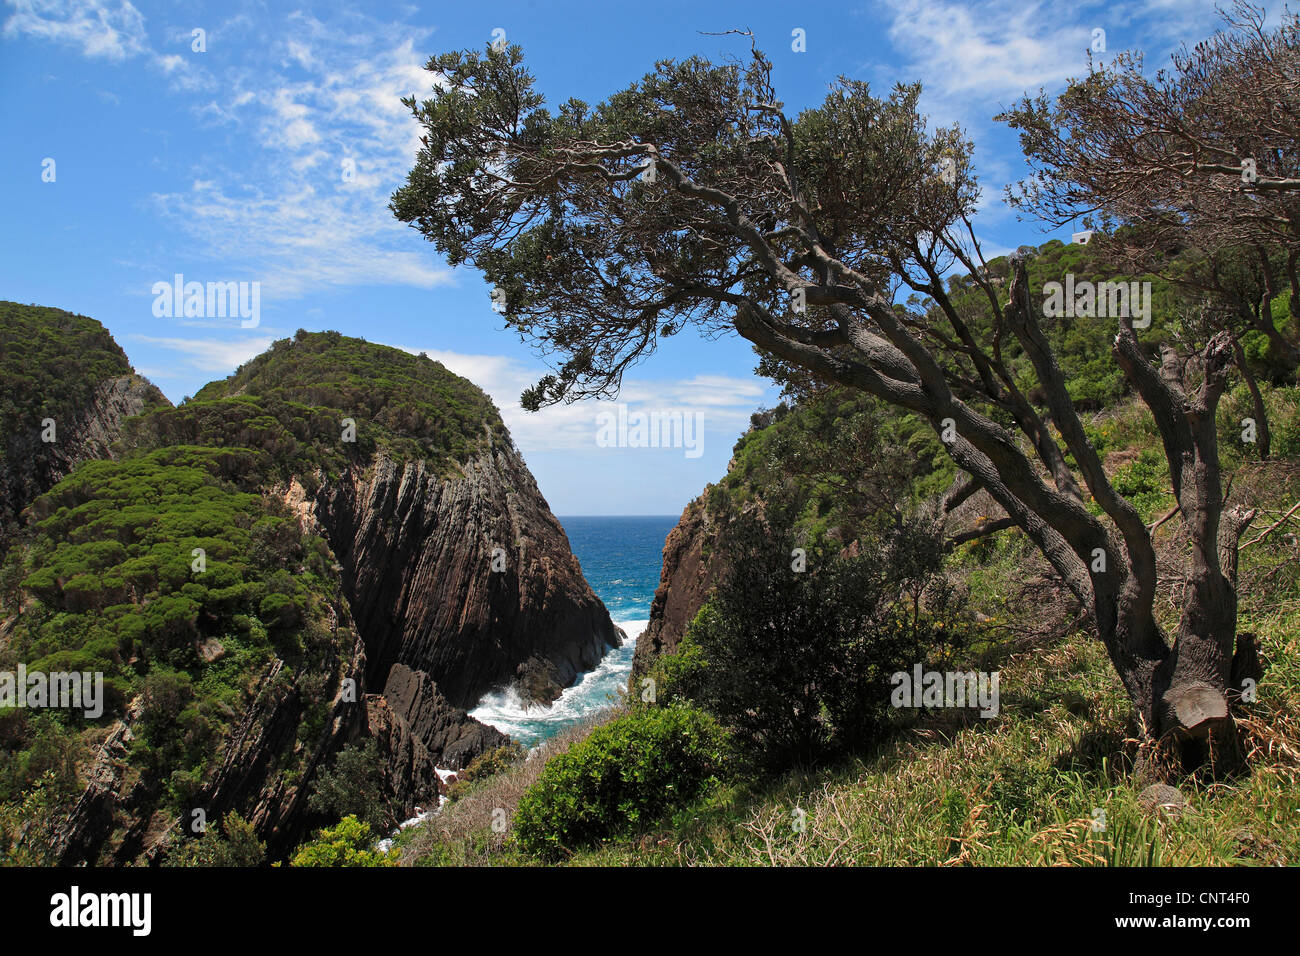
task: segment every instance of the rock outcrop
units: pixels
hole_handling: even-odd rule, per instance
[[[78,503],[109,493],[140,494],[161,515],[168,506],[186,514],[188,496],[164,505],[144,496],[159,468],[172,467],[203,491],[205,507],[226,507],[260,529],[258,573],[278,582],[265,597],[235,586],[208,586],[183,549],[187,580],[141,578],[134,614],[170,601],[186,588],[196,609],[173,624],[194,644],[183,693],[199,695],[208,666],[223,666],[229,644],[258,642],[266,657],[248,656],[247,671],[224,675],[227,697],[202,701],[221,722],[206,759],[176,775],[159,748],[169,733],[142,703],[141,685],[128,672],[121,680],[137,695],[94,740],[92,757],[81,769],[84,782],[48,849],[60,864],[165,861],[200,821],[212,825],[234,811],[252,824],[273,858],[281,858],[327,818],[309,804],[313,782],[345,746],[378,742],[382,793],[391,813],[408,815],[437,801],[440,769],[458,769],[509,738],[466,713],[485,693],[512,685],[523,698],[548,703],[620,642],[620,633],[585,580],[567,540],[486,394],[430,360],[332,333],[301,333],[175,409],[147,383],[133,376],[105,381],[83,412],[59,423],[59,444],[15,480],[27,499],[54,484],[88,457],[107,457],[121,430],[120,460],[100,467],[132,472],[131,480],[81,483]],[[0,641],[25,640],[65,598],[63,583],[52,579],[15,621],[0,621]],[[147,651],[164,626],[150,618],[132,640]],[[365,443],[340,440],[339,419],[351,420]],[[131,540],[138,562],[147,562],[150,546]],[[252,600],[234,618],[226,602]],[[238,582],[243,572],[224,569],[222,581]],[[154,765],[131,756],[141,743]],[[109,548],[112,561],[126,562],[125,550]]]
[[[20,527],[22,509],[69,474],[83,461],[112,457],[112,445],[120,435],[123,421],[156,404],[169,404],[161,392],[147,380],[135,375],[125,375],[104,380],[95,387],[90,402],[62,416],[53,416],[53,441],[44,441],[41,424],[17,431],[9,442],[0,469],[0,554],[5,548],[6,534]]]
[[[677,648],[689,624],[705,602],[722,569],[718,556],[707,554],[711,533],[707,511],[707,492],[689,503],[665,543],[660,581],[651,606],[649,623],[636,643],[631,681],[635,682],[659,655],[673,653]]]
[[[518,453],[506,443],[497,443],[465,464],[460,475],[440,479],[424,461],[398,462],[381,456],[364,472],[353,472],[319,492],[313,512],[343,567],[342,577],[354,618],[366,642],[370,686],[385,686],[395,663],[428,674],[450,706],[469,708],[490,690],[515,683],[524,697],[549,702],[620,641],[606,609],[586,583],[563,530],[550,511]]]
[[[398,663],[391,668],[382,696],[390,708],[404,720],[411,732],[439,761],[439,766],[464,767],[474,756],[507,743],[508,736],[477,721],[463,719],[463,713],[448,703],[427,673]]]

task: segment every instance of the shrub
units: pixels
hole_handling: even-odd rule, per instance
[[[315,811],[342,817],[353,816],[378,829],[389,829],[398,822],[383,796],[383,757],[377,740],[370,738],[362,745],[350,744],[341,750],[330,768],[318,773],[309,801],[309,807]]]
[[[596,729],[586,739],[549,761],[537,782],[525,792],[517,807],[514,821],[518,840],[525,850],[550,859],[601,839],[635,831],[662,818],[665,814],[698,798],[723,772],[726,748],[725,734],[714,718],[700,710],[685,706],[638,708]]]
[[[860,538],[856,555],[841,554],[837,545],[809,545],[802,571],[792,566],[789,547],[772,543],[794,540],[791,527],[750,513],[734,515],[721,540],[729,565],[715,592],[690,625],[677,662],[663,664],[668,696],[685,695],[718,717],[731,732],[739,753],[756,769],[781,769],[814,762],[835,751],[852,750],[875,740],[891,715],[889,675],[965,644],[964,629],[952,591],[938,570],[943,546],[932,525],[923,519],[904,523],[884,538]]]
[[[303,845],[291,860],[290,865],[294,867],[366,867],[397,866],[400,854],[398,850],[381,851],[373,849],[374,838],[370,827],[350,814],[334,826],[321,830],[314,839]]]
[[[184,867],[227,867],[260,866],[265,860],[265,844],[257,838],[255,828],[237,813],[230,813],[222,821],[220,827],[208,827],[200,837],[185,841],[181,846],[168,860],[166,865]]]

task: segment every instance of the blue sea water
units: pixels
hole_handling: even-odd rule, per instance
[[[610,650],[595,669],[583,675],[550,706],[525,706],[510,690],[487,694],[471,712],[474,717],[507,733],[525,747],[533,747],[593,712],[617,702],[631,670],[635,641],[647,624],[651,602],[659,581],[664,541],[677,522],[677,516],[572,516],[559,518],[589,584],[608,609],[612,620],[628,634],[624,646]]]

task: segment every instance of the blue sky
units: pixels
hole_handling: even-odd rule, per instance
[[[897,81],[923,81],[925,110],[939,123],[961,122],[974,140],[984,196],[977,226],[989,255],[1048,238],[1035,224],[1018,222],[1002,203],[1002,186],[1024,174],[1016,140],[990,118],[1026,91],[1055,90],[1082,71],[1094,29],[1105,30],[1107,51],[1141,48],[1151,69],[1165,64],[1172,48],[1204,38],[1218,24],[1212,0],[1034,3],[1021,0],[877,0],[856,4],[662,1],[650,4],[507,2],[337,5],[66,0],[4,0],[0,7],[0,121],[7,145],[0,153],[0,297],[92,315],[110,329],[139,370],[176,402],[297,329],[329,329],[428,354],[482,386],[494,398],[552,508],[557,514],[674,514],[722,473],[751,412],[777,400],[772,384],[753,376],[753,351],[739,338],[705,342],[684,332],[627,377],[621,400],[634,410],[681,409],[704,414],[703,455],[688,458],[683,449],[597,448],[596,402],[524,413],[518,395],[546,369],[502,324],[480,275],[469,269],[450,270],[414,231],[392,220],[386,202],[410,166],[419,133],[398,99],[431,88],[423,65],[431,54],[489,43],[496,28],[523,48],[540,90],[553,103],[574,96],[595,102],[647,72],[659,57],[743,55],[746,41],[701,33],[750,28],[774,62],[776,86],[790,113],[818,102],[838,74],[868,80],[882,93]],[[156,318],[152,286],[178,273],[189,281],[260,282],[261,324],[246,330],[237,319]],[[806,52],[791,49],[794,29],[806,34]],[[203,29],[205,51],[195,52],[194,30]],[[54,160],[54,180],[43,181],[47,158]]]

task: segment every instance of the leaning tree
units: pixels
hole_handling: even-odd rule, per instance
[[[1107,64],[1091,64],[1088,74],[1055,99],[1043,93],[1026,97],[999,117],[1019,132],[1031,175],[1008,191],[1011,204],[1056,225],[1096,214],[1131,227],[1114,245],[1140,267],[1153,268],[1169,246],[1194,247],[1207,259],[1232,251],[1257,263],[1269,301],[1279,293],[1282,279],[1288,283],[1290,316],[1300,321],[1300,17],[1286,11],[1276,27],[1268,28],[1263,9],[1239,0],[1224,16],[1227,26],[1193,48],[1176,52],[1169,67],[1149,76],[1140,54],[1121,52]],[[1300,364],[1300,342],[1277,331],[1270,310],[1223,300],[1249,328],[1265,335],[1277,360],[1293,372]]]
[[[971,146],[957,127],[931,130],[917,109],[918,85],[900,85],[880,99],[864,83],[841,78],[819,106],[790,119],[772,88],[770,62],[757,50],[740,62],[669,61],[594,107],[575,99],[545,109],[518,47],[440,54],[427,63],[435,78],[429,99],[404,101],[423,128],[423,149],[391,204],[396,217],[418,228],[453,264],[470,263],[485,273],[509,325],[552,359],[555,370],[523,395],[528,408],[616,393],[629,366],[654,352],[659,339],[691,326],[706,337],[734,330],[774,364],[870,394],[928,420],[965,476],[944,498],[945,511],[983,488],[1034,543],[1085,610],[1132,701],[1147,742],[1145,768],[1188,769],[1207,760],[1219,771],[1241,751],[1229,707],[1242,663],[1254,657],[1250,635],[1236,633],[1236,551],[1253,511],[1224,507],[1214,416],[1233,356],[1229,339],[1218,334],[1205,345],[1190,381],[1186,365],[1148,356],[1128,320],[1119,320],[1113,356],[1156,419],[1191,547],[1176,632],[1167,635],[1154,613],[1159,573],[1151,534],[1133,505],[1114,490],[1072,404],[1063,371],[1047,341],[1022,260],[1004,288],[991,281],[971,225],[978,190],[969,163]],[[943,277],[956,266],[968,270],[987,297],[990,319],[978,326],[950,299]],[[1039,386],[1027,391],[1012,352],[1026,359]],[[908,288],[925,297],[919,310],[897,302]]]

